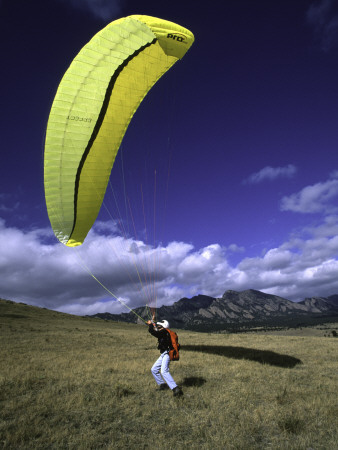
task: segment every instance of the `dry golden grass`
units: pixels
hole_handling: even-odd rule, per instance
[[[169,391],[157,392],[149,369],[157,357],[156,342],[144,326],[121,324],[71,316],[18,304],[0,302],[0,338],[1,342],[0,371],[0,449],[144,449],[156,447],[162,449],[338,449],[337,375],[338,371],[337,340],[333,338],[254,335],[203,334],[178,331],[182,348],[180,361],[171,364],[171,371],[176,381],[183,386],[184,398],[174,398]]]

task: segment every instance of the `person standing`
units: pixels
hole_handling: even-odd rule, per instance
[[[150,320],[146,323],[150,326],[148,332],[158,339],[158,348],[161,354],[154,364],[151,369],[152,374],[158,386],[158,390],[163,390],[169,387],[172,391],[174,396],[182,396],[183,392],[179,386],[177,385],[169,371],[170,360],[169,351],[171,348],[171,338],[167,329],[169,329],[169,322],[165,320],[155,323]]]

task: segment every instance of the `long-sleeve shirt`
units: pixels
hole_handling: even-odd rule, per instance
[[[158,349],[160,350],[160,354],[168,350],[170,350],[171,346],[171,339],[170,335],[166,329],[165,328],[157,329],[157,331],[152,323],[149,326],[149,333],[151,334],[158,339]]]

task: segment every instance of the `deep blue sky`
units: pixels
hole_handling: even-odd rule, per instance
[[[156,168],[156,218],[155,245],[166,249],[162,267],[173,267],[171,272],[158,274],[159,302],[170,302],[199,292],[216,296],[228,289],[256,288],[297,300],[313,295],[330,295],[338,292],[337,269],[338,127],[338,6],[334,0],[260,0],[232,0],[206,3],[188,2],[77,0],[0,0],[1,82],[1,125],[0,206],[1,230],[0,269],[2,273],[1,296],[79,313],[100,310],[101,286],[96,286],[87,297],[77,286],[83,282],[73,274],[71,282],[64,274],[64,285],[42,289],[40,264],[48,268],[47,254],[56,258],[50,269],[57,266],[59,246],[51,236],[43,193],[43,159],[44,135],[49,112],[59,81],[77,52],[105,25],[117,18],[140,13],[159,17],[179,23],[194,32],[195,43],[186,55],[152,89],[135,115],[123,142],[123,161],[118,159],[111,181],[121,203],[126,203],[122,193],[125,188],[135,216],[137,235],[132,237],[145,241],[140,193],[141,185],[144,192],[149,244],[153,244],[154,172]],[[142,302],[127,282],[111,279],[100,271],[109,264],[97,255],[96,273],[132,306]],[[169,252],[167,245],[177,242],[174,252]],[[110,218],[103,211],[98,220],[105,221]],[[19,262],[27,258],[27,263],[22,268]]]

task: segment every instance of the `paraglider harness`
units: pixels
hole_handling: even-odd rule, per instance
[[[175,361],[179,360],[179,353],[180,345],[178,342],[178,338],[177,334],[173,331],[169,329],[166,329],[166,330],[169,334],[170,335],[171,343],[169,351],[169,356],[171,361]]]
[[[169,357],[171,361],[179,361],[179,353],[180,345],[178,342],[178,337],[176,333],[168,328],[161,328],[159,331],[153,321],[149,328],[149,332],[153,335],[159,339],[158,348],[161,353],[168,350]]]

